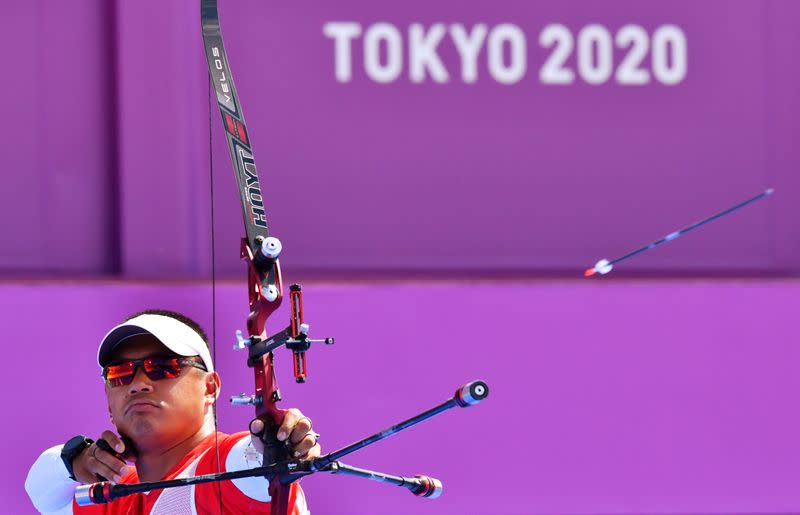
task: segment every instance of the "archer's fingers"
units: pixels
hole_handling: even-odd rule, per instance
[[[257,452],[263,455],[264,453],[264,443],[262,439],[265,426],[264,422],[260,418],[256,418],[251,421],[249,425],[249,429],[251,433],[251,442]]]
[[[319,458],[321,455],[321,447],[318,443],[313,446],[305,456],[302,457],[305,459],[312,459]]]
[[[118,471],[97,460],[94,460],[90,462],[88,469],[92,476],[96,477],[98,475],[106,479],[117,483],[121,480],[122,474]]]
[[[101,434],[100,438],[104,440],[114,449],[121,454],[126,451],[124,443],[121,438],[111,431],[106,430]]]
[[[90,471],[98,473],[107,478],[118,482],[127,471],[127,467],[126,463],[115,456],[101,449],[95,443],[92,446],[89,464]]]
[[[306,439],[308,439],[310,436],[315,444],[318,437],[312,430],[311,421],[308,417],[302,417],[295,425],[291,432],[290,441],[292,446],[296,447]]]
[[[312,458],[319,457],[321,450],[320,446],[317,441],[317,435],[313,433],[309,433],[299,442],[293,446],[293,456],[296,458],[308,459]]]
[[[82,483],[91,483],[97,481],[98,474],[107,479],[119,482],[123,474],[127,472],[125,465],[117,466],[102,461],[103,457],[97,455],[103,451],[98,448],[95,443],[88,447],[77,457],[73,461],[73,471],[76,479]],[[106,453],[110,461],[120,462]]]
[[[260,418],[256,418],[251,421],[249,427],[250,433],[256,436],[260,436],[263,433],[265,426],[264,422]]]
[[[278,440],[285,441],[291,434],[297,442],[311,429],[311,421],[295,408],[292,408],[287,410],[282,423],[277,433]],[[302,433],[295,434],[295,432],[298,428],[298,424]]]

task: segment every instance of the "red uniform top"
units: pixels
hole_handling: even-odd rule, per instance
[[[139,515],[220,514],[220,492],[222,497],[222,514],[229,515],[250,513],[269,514],[271,502],[255,499],[247,495],[231,481],[222,481],[168,489],[160,489],[121,498],[109,504],[94,505],[81,507],[73,500],[73,514],[88,515]],[[211,435],[184,457],[163,479],[173,479],[217,472],[216,461],[216,448],[217,439]],[[225,465],[229,455],[236,444],[241,448],[242,439],[250,436],[249,431],[229,435],[218,433],[220,472],[225,472]],[[292,483],[289,500],[290,515],[306,515],[308,511],[303,493],[298,483]],[[139,481],[135,470],[124,476],[119,483],[135,483]],[[267,489],[268,483],[266,479],[258,478],[263,484],[263,498],[268,498]]]

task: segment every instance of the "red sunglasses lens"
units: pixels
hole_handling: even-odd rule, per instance
[[[118,386],[127,385],[131,383],[135,374],[135,364],[132,360],[128,362],[107,366],[104,373],[106,381],[112,386]]]
[[[181,365],[177,358],[152,358],[148,359],[145,359],[143,368],[147,376],[152,380],[157,380],[175,378],[180,375]]]
[[[104,374],[105,378],[109,385],[114,387],[127,385],[131,384],[136,373],[136,369],[141,365],[148,378],[152,380],[157,380],[175,378],[180,375],[181,368],[181,364],[178,358],[150,358],[142,360],[133,360],[126,362],[110,365],[105,368]]]

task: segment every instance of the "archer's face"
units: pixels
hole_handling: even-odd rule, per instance
[[[151,448],[156,449],[168,446],[191,437],[202,428],[207,412],[216,400],[216,374],[210,374],[194,367],[182,367],[179,377],[156,380],[149,379],[140,366],[137,370],[131,384],[118,386],[105,386],[111,418],[119,433],[132,438],[140,449]],[[152,335],[140,335],[124,342],[114,353],[111,362],[154,357],[167,357],[175,355]]]

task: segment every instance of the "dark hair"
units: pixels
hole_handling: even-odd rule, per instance
[[[128,316],[123,322],[126,322],[138,316],[147,314],[164,316],[172,318],[186,325],[196,332],[201,338],[209,349],[210,350],[209,340],[207,335],[200,325],[195,321],[187,316],[177,312],[169,310],[157,309],[148,309]]]

